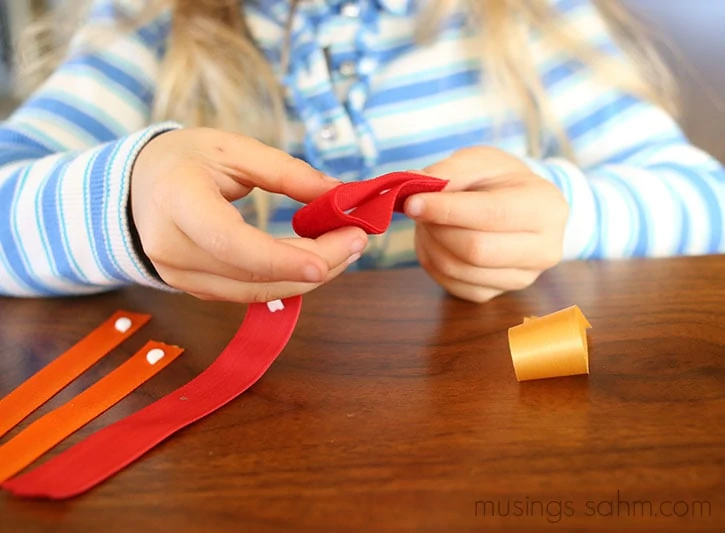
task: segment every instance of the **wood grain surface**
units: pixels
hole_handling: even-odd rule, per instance
[[[109,481],[83,496],[64,502],[27,501],[0,494],[1,532],[158,531],[475,531],[480,529],[590,531],[722,531],[725,515],[725,256],[696,258],[566,263],[547,273],[531,288],[478,306],[449,298],[419,270],[347,274],[306,297],[298,328],[283,354],[256,386],[225,408],[180,432]],[[149,338],[182,345],[187,351],[182,357],[131,396],[53,450],[49,457],[99,428],[128,415],[188,381],[206,367],[227,343],[243,319],[244,306],[199,301],[189,297],[135,288],[99,296],[52,300],[0,300],[0,395],[5,395],[118,308],[153,313],[153,321],[19,427],[66,401],[126,359]],[[590,332],[591,375],[520,383],[514,378],[505,332],[527,315],[548,313],[573,304],[579,305],[594,327]]]

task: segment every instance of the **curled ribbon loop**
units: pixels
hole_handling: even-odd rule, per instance
[[[586,331],[591,325],[577,306],[573,306],[545,316],[525,318],[522,324],[509,329],[508,334],[511,355],[517,380],[522,381],[585,374],[589,373],[588,345]]]
[[[346,226],[353,226],[361,228],[369,234],[382,234],[389,226],[394,212],[403,212],[404,201],[412,194],[441,191],[448,182],[437,178],[406,172],[393,172],[368,181],[348,183],[337,187],[299,210],[293,218],[293,228],[300,237],[315,238],[327,232]]]

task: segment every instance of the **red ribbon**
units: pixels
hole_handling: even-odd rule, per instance
[[[406,199],[413,194],[442,191],[448,181],[406,172],[393,172],[368,181],[349,183],[333,189],[313,202],[301,208],[293,217],[293,229],[302,237],[315,238],[330,231],[347,226],[355,226],[364,230],[369,234],[381,234],[389,227],[394,211],[402,213]]]
[[[19,497],[44,497],[54,499],[65,499],[81,494],[109,478],[177,431],[210,414],[234,399],[260,379],[287,344],[295,328],[301,309],[302,298],[298,296],[281,301],[284,309],[277,309],[273,304],[251,304],[238,332],[216,360],[203,372],[187,384],[136,413],[101,430],[30,472],[5,482],[2,487]],[[393,173],[368,181],[341,185],[299,210],[293,220],[294,230],[302,237],[314,238],[328,231],[345,226],[357,226],[369,233],[382,233],[388,228],[394,211],[401,212],[406,198],[412,194],[439,191],[445,187],[446,181],[410,173]]]

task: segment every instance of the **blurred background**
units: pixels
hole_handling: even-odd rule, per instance
[[[725,163],[725,0],[622,0],[652,31],[660,42],[663,54],[680,82],[683,114],[681,124],[693,142],[702,147]],[[43,10],[46,4],[53,4],[56,0],[0,0],[0,118],[5,117],[16,105],[9,93],[12,74],[10,64],[10,50],[20,31],[35,14]]]

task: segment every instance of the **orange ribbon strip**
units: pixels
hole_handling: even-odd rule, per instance
[[[103,323],[72,347],[31,377],[0,401],[0,438],[80,375],[128,338],[150,320],[151,315],[117,311]]]
[[[110,408],[173,361],[183,352],[181,348],[151,341],[132,357],[112,372],[65,404],[37,420],[0,448],[0,483],[14,475],[71,434]]]
[[[508,330],[509,345],[517,380],[522,381],[585,374],[589,373],[588,343],[586,330],[592,327],[578,307],[573,306],[542,317],[525,318],[523,323]]]

